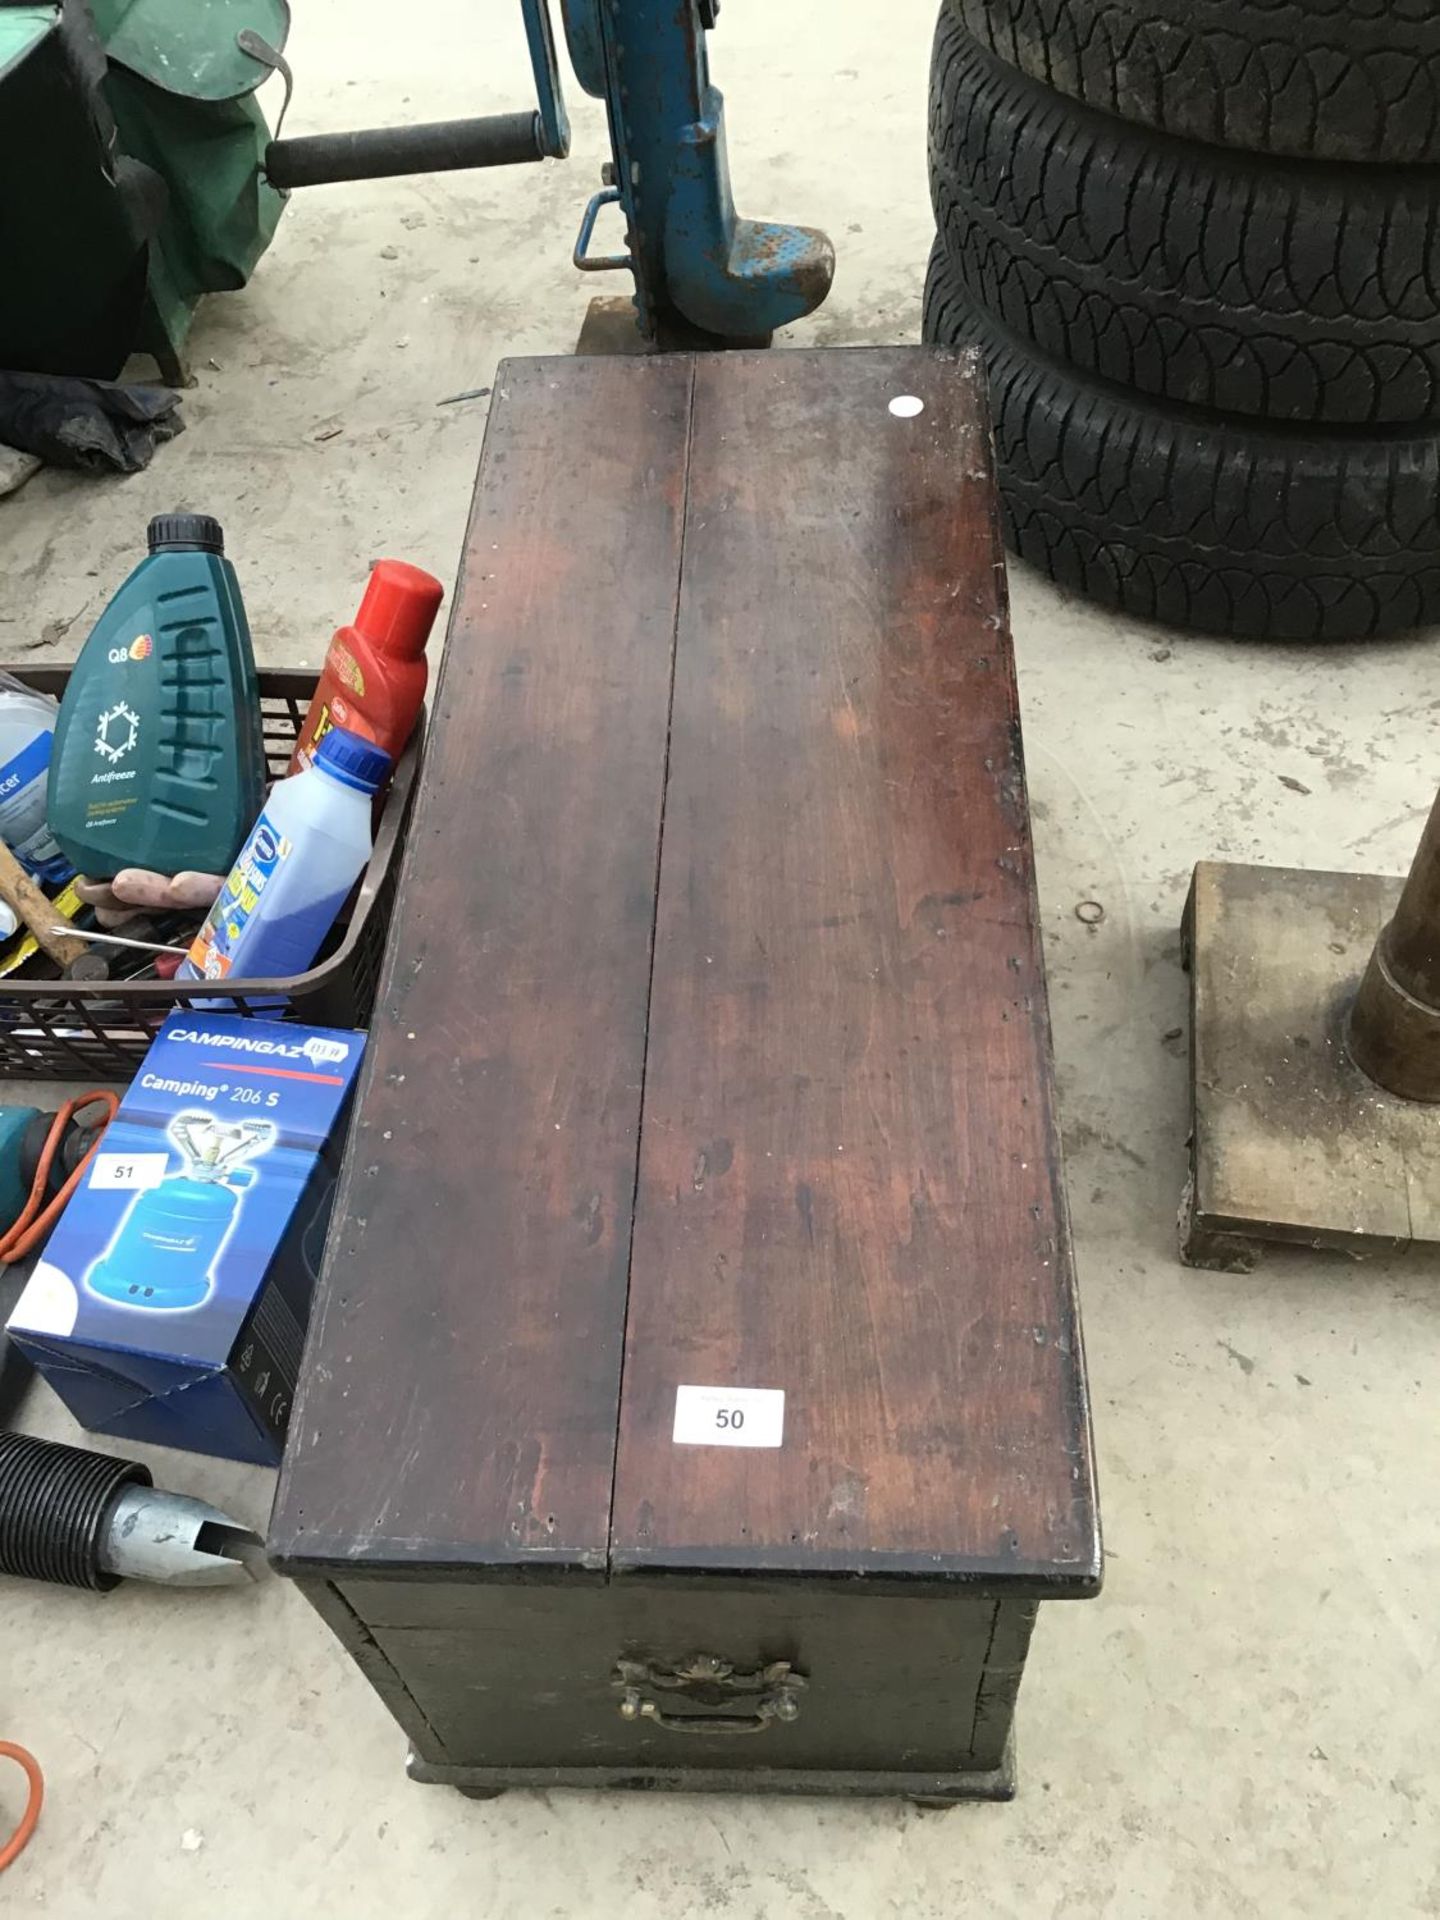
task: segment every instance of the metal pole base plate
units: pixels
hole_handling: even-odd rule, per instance
[[[1403,883],[1399,878],[1205,862],[1196,867],[1185,915],[1184,944],[1191,975],[1192,1128],[1190,1181],[1180,1215],[1181,1255],[1188,1265],[1232,1272],[1250,1271],[1266,1241],[1354,1251],[1440,1241],[1440,1105],[1405,1101],[1382,1090],[1355,1067],[1344,1044],[1344,1022],[1377,936],[1394,909]]]

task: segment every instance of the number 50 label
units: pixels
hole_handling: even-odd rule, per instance
[[[675,1444],[741,1447],[779,1448],[783,1440],[785,1394],[782,1390],[681,1385],[677,1388],[672,1439]]]

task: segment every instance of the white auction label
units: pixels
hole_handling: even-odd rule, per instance
[[[90,1188],[101,1190],[142,1190],[159,1186],[165,1177],[170,1157],[167,1152],[139,1152],[130,1154],[118,1153],[98,1153],[91,1166],[88,1184]]]
[[[785,1396],[783,1390],[681,1385],[677,1387],[672,1439],[675,1444],[770,1448],[782,1446]]]

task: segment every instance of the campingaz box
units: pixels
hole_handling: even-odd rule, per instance
[[[7,1323],[13,1338],[85,1427],[129,1438],[268,1465],[279,1459],[333,1196],[348,1101],[365,1044],[364,1034],[181,1011],[167,1019]]]

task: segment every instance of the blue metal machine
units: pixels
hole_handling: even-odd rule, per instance
[[[640,332],[655,344],[694,346],[756,343],[819,306],[831,286],[835,257],[827,236],[810,228],[739,218],[732,199],[726,154],[723,98],[710,79],[706,34],[716,23],[720,0],[561,0],[567,47],[580,86],[606,102],[613,156],[581,222],[574,263],[584,271],[629,270]],[[265,163],[272,184],[284,188],[400,174],[520,163],[568,155],[569,133],[547,0],[521,0],[537,94],[535,109],[468,120],[273,141]],[[607,203],[620,207],[627,230],[626,253],[596,257],[589,252],[597,217]],[[250,38],[248,50],[287,73],[282,59]]]

